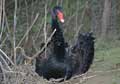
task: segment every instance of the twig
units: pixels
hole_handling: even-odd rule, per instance
[[[25,0],[26,9],[25,14],[26,12],[26,18],[27,22],[26,23],[27,31],[29,29],[29,25],[28,12],[28,5],[27,0]],[[29,32],[28,35],[26,37],[26,43],[28,41],[29,37]]]
[[[76,19],[75,17],[76,21],[75,23],[76,27],[75,29],[77,29],[78,25],[78,16],[79,10],[78,12],[79,8],[79,3],[80,2],[76,1],[76,7],[77,5],[76,10]]]
[[[76,32],[79,32],[83,26],[82,21],[83,22],[83,19],[84,19],[84,13],[85,13],[86,6],[88,2],[85,3],[85,4],[82,5],[79,9],[77,9],[77,11],[67,20],[66,25],[69,25],[69,23],[71,22],[72,19],[74,18],[75,16],[77,16],[78,12],[76,12],[80,10],[83,9],[83,11],[81,16],[81,23],[79,24],[80,26],[78,27],[78,24],[76,24],[76,27],[78,27],[78,29],[76,29],[77,31]],[[74,36],[74,39],[75,39],[77,33]],[[64,30],[66,33],[67,29]],[[77,18],[77,17],[76,18]],[[79,31],[78,31],[79,30]]]
[[[9,61],[13,66],[14,64],[11,59],[7,56],[5,52],[0,49],[0,51]]]
[[[81,24],[78,28],[75,35],[74,36],[74,41],[76,39],[80,31],[83,26],[83,24]]]
[[[6,36],[2,41],[0,45],[1,48],[5,42],[6,41],[8,36]]]
[[[75,15],[76,17],[77,13],[76,11],[70,18],[69,17],[66,23],[68,26],[70,22],[74,17]],[[86,7],[85,6],[86,3],[84,4],[80,7],[78,11]]]
[[[16,48],[15,50],[16,44],[16,31],[17,19],[17,0],[15,0],[15,4],[14,15],[14,23],[13,36],[13,48],[14,52],[13,50],[14,54],[14,62],[16,66]]]
[[[3,6],[2,1],[4,0],[0,0],[0,26],[1,28],[2,16],[2,6],[3,8],[2,4]]]
[[[76,31],[75,31],[76,32],[74,36],[74,38],[73,37],[74,41],[76,41],[76,39],[79,33],[80,33],[80,30],[82,29],[83,26],[85,25],[82,23],[84,19],[85,16],[85,10],[86,10],[86,7],[88,3],[88,1],[86,1],[86,3],[84,4],[84,8],[82,12],[81,19],[80,21],[79,27],[78,27],[77,21],[76,21]],[[76,20],[77,20],[77,14],[78,12],[76,12]],[[77,9],[77,11],[80,9]],[[78,27],[78,28],[77,27]]]
[[[72,80],[73,80],[77,78],[83,77],[83,78],[81,78],[79,83],[82,83],[88,79],[98,76],[96,75],[95,75],[84,77],[86,75],[86,73],[84,74],[82,74],[78,76],[72,77],[73,78],[69,80]],[[52,79],[49,81],[54,83],[57,82],[58,82],[64,78],[61,78],[56,80]],[[64,80],[65,83],[68,82],[70,83],[70,81],[68,80]]]
[[[0,61],[0,65],[3,75],[4,83],[7,84],[6,79],[5,71],[4,71],[2,63]]]
[[[47,14],[47,4],[45,4],[45,16],[44,20],[45,18],[44,27],[44,42],[46,46],[47,37],[46,26]],[[46,53],[47,51],[45,47],[45,49],[45,59],[46,57]]]
[[[7,73],[12,73],[16,74],[19,73],[23,75],[27,74],[23,72],[18,72],[10,70],[10,71],[7,70],[3,68],[4,72]]]
[[[92,75],[94,76],[83,77],[81,81],[80,79],[80,82],[81,84],[87,80],[91,78],[98,76],[96,75]]]
[[[60,0],[60,4],[62,7],[63,3],[63,0]]]
[[[38,50],[37,47],[35,43],[35,38],[34,40],[32,36],[33,43],[33,47],[37,53]]]
[[[27,21],[27,29],[29,25],[28,13],[28,5],[27,0],[25,0],[26,9],[26,13]]]
[[[44,22],[43,19],[40,25],[38,33],[35,35],[37,37],[34,37],[35,42],[36,41],[40,35],[39,35],[41,30],[43,29],[41,28]]]
[[[31,60],[38,56],[38,55],[42,53],[47,46],[47,45],[51,40],[52,37],[56,31],[56,29],[55,29],[50,36],[46,42],[46,43],[41,50],[36,53],[36,54],[31,57],[26,55],[24,49],[21,47],[16,47],[16,52],[18,48],[19,49],[20,49],[22,53],[22,54],[26,59],[30,59]]]
[[[46,42],[46,43],[42,48],[41,50],[36,53],[36,54],[31,57],[31,59],[33,59],[43,52],[44,50],[47,46],[47,45],[51,40],[51,39],[56,31],[56,29],[54,29],[54,30]]]
[[[31,57],[27,56],[25,53],[24,49],[21,47],[16,47],[16,52],[19,48],[21,51],[23,56],[27,59],[31,59]]]
[[[56,5],[59,5],[59,1],[61,0],[57,0],[56,3]]]
[[[22,38],[18,44],[17,47],[21,45],[22,42],[28,34],[37,20],[39,15],[39,13],[37,13],[35,19],[34,19],[32,24],[31,25]]]
[[[86,74],[90,72],[87,72],[87,73],[75,76],[70,79],[73,80],[81,77],[83,78],[81,78],[79,83],[76,83],[79,84],[80,83],[81,84],[87,80],[88,79],[90,79],[96,77],[98,75],[94,75],[88,76],[86,78]],[[102,72],[108,73],[118,71],[120,71],[120,69],[114,69],[116,70],[103,71],[95,71],[92,73],[104,73]],[[58,82],[62,79],[52,80],[54,79],[50,80],[50,82]],[[66,82],[70,82],[68,81],[63,81]]]
[[[34,6],[37,1],[37,0],[34,2],[34,0],[30,1],[32,2],[31,7],[32,7],[32,11],[30,19],[31,19],[31,23],[33,21],[35,12],[35,6]]]
[[[3,58],[1,54],[0,57],[4,64],[7,68],[7,69],[11,70],[10,66],[8,64],[4,58]]]
[[[9,35],[11,32],[9,26],[8,20],[6,15],[6,11],[5,13],[5,17],[6,27],[7,28]]]
[[[113,72],[120,71],[120,67],[119,69],[115,69],[106,71],[92,71],[90,72],[97,73],[108,73]]]
[[[1,29],[1,33],[0,33],[0,42],[2,38],[3,30],[4,29],[4,22],[6,22],[4,21],[5,20],[5,0],[3,0],[3,2],[2,2],[2,9],[1,12],[2,12],[2,18],[1,19],[2,22],[1,22],[3,24],[0,26],[2,29]],[[2,27],[1,26],[2,26]]]
[[[88,4],[88,1],[86,1],[83,11],[81,17],[82,15],[81,20],[81,25],[85,16],[85,12]]]
[[[86,71],[86,73],[74,76],[74,77],[71,78],[74,79],[85,76],[87,73]]]
[[[87,73],[79,75],[77,75],[72,77],[71,80],[72,80],[85,76]],[[56,80],[52,79],[51,78],[51,82],[60,82],[58,81],[62,80],[66,78],[60,78]],[[65,80],[64,82],[66,82]],[[68,81],[68,80],[67,79],[67,81]]]

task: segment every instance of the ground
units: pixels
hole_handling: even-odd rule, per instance
[[[99,49],[97,50],[96,48],[95,54],[95,58],[93,63],[90,69],[87,74],[86,74],[82,76],[74,77],[70,80],[65,82],[66,83],[59,83],[62,84],[120,84],[120,47],[114,47],[110,48]],[[12,67],[13,72],[6,72],[4,80],[3,78],[1,78],[2,82],[0,82],[0,84],[58,84],[57,82],[53,83],[54,82],[48,81],[46,80],[41,77],[38,76],[34,71],[34,67],[30,65],[18,65],[20,66]]]

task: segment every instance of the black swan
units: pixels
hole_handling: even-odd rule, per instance
[[[51,26],[52,32],[55,28],[56,30],[56,31],[52,38],[51,42],[49,44],[48,49],[49,49],[51,53],[47,54],[48,59],[42,59],[38,56],[36,59],[36,69],[35,71],[41,76],[42,76],[48,80],[51,78],[56,78],[54,79],[63,78],[66,80],[70,79],[74,74],[81,74],[87,72],[90,67],[90,66],[92,63],[94,55],[94,39],[91,33],[80,34],[79,32],[78,37],[78,38],[75,43],[71,48],[68,47],[66,42],[65,41],[63,36],[63,32],[61,28],[60,27],[60,23],[64,23],[64,19],[63,14],[61,7],[57,6],[53,8],[52,13],[52,28]],[[68,50],[65,49],[67,48]]]

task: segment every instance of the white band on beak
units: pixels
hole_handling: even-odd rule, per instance
[[[64,23],[64,19],[61,19],[61,22]]]

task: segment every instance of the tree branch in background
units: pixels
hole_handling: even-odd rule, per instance
[[[76,32],[74,36],[74,41],[76,39],[82,27],[84,26],[83,21],[85,17],[85,11],[88,4],[88,1],[86,1],[85,5],[84,3],[84,8],[82,12],[81,18],[79,26],[78,25],[76,20]],[[77,19],[77,15],[76,15],[76,19]],[[80,9],[76,10],[78,11]],[[78,12],[75,13],[77,14]]]
[[[14,20],[13,33],[13,48],[14,52],[13,50],[14,54],[14,62],[16,66],[16,48],[15,50],[16,44],[16,31],[17,19],[17,0],[15,0],[15,4],[14,15]]]
[[[101,37],[103,37],[103,38],[107,36],[108,34],[108,29],[110,29],[111,25],[111,13],[112,15],[111,11],[111,7],[112,9],[111,4],[111,0],[105,0],[104,2],[104,6],[102,18],[102,24]]]
[[[1,5],[2,7],[0,12],[1,12],[0,16],[1,14],[0,19],[0,25],[1,29],[0,38],[0,42],[2,40],[2,36],[4,28],[5,17],[4,19],[5,15],[5,0],[1,0]]]
[[[3,0],[0,0],[0,26],[1,28],[2,18],[2,11],[3,7],[2,9],[3,6],[3,2],[2,4]]]
[[[51,39],[56,31],[56,29],[55,29],[47,40],[46,43],[42,48],[42,49],[35,54],[31,57],[26,55],[25,50],[21,47],[16,47],[16,52],[18,48],[19,49],[20,49],[22,53],[23,56],[27,59],[33,60],[35,58],[39,55],[44,51],[48,44],[51,40]]]
[[[28,5],[27,0],[25,0],[25,4],[26,8],[25,6],[26,9],[25,14],[26,12],[26,16],[27,22],[26,23],[27,31],[29,28],[29,22],[28,9]],[[26,43],[28,41],[29,37],[29,32],[28,35],[26,37]]]
[[[42,53],[47,46],[47,45],[51,40],[51,39],[55,33],[56,31],[56,29],[54,29],[54,30],[50,36],[47,40],[45,45],[43,46],[41,50],[36,53],[36,54],[31,57],[31,59],[33,59]]]
[[[47,41],[46,43],[47,39],[47,34],[46,27],[47,15],[47,4],[45,4],[45,12],[44,21],[45,19],[44,26],[44,42],[46,46],[47,44],[46,45]],[[47,57],[46,54],[47,51],[45,47],[45,59]]]
[[[0,49],[0,51],[3,55],[4,56],[5,56],[6,59],[13,65],[14,65],[13,61],[7,56],[5,52]],[[4,61],[6,65],[8,65],[7,62]],[[2,59],[3,57],[1,55]],[[11,67],[7,68],[10,69],[10,68]],[[5,59],[3,59],[3,60],[4,60]]]
[[[39,15],[39,13],[37,13],[36,16],[31,25],[22,38],[19,42],[17,46],[18,47],[19,47],[25,38],[29,33],[33,26],[37,20]]]
[[[2,71],[3,76],[4,84],[7,84],[6,79],[6,77],[4,69],[2,63],[0,61],[0,68]]]

